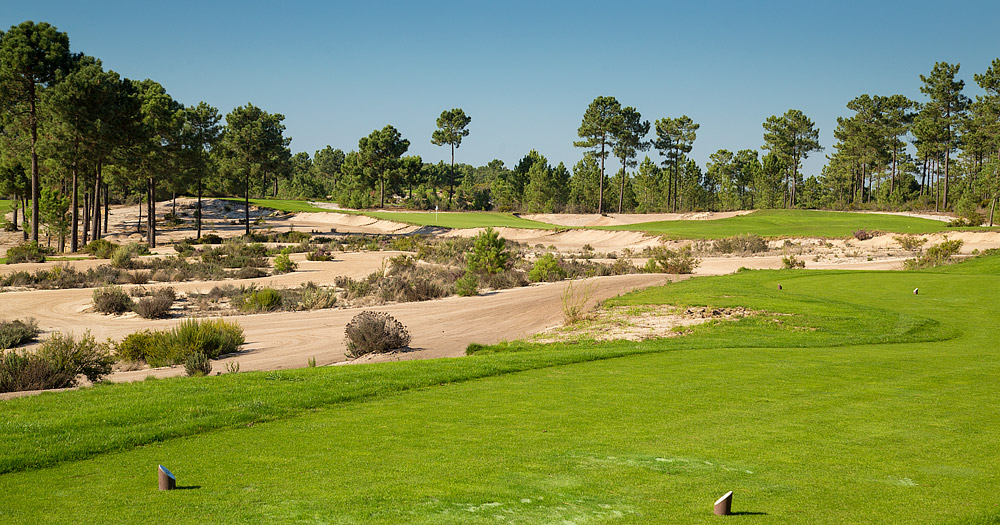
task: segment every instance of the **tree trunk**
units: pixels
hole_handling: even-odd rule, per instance
[[[997,199],[995,196],[992,201],[990,212],[989,225],[992,228],[994,224],[994,213],[996,205]]]
[[[599,185],[598,208],[597,213],[602,215],[603,211],[603,184],[604,180],[605,158],[605,145],[602,140],[601,147],[601,168],[599,176]]]
[[[249,205],[250,183],[250,177],[248,172],[246,179],[245,204],[245,234],[248,238],[250,235],[250,226]]]
[[[454,164],[454,142],[451,145],[451,174],[449,184],[449,209],[453,208],[452,207],[453,191],[455,179]],[[384,208],[384,201],[383,206]]]
[[[86,185],[85,183],[83,213],[82,222],[83,226],[82,247],[88,245],[90,217],[90,196],[89,189],[86,189]]]
[[[385,184],[384,177],[379,176],[380,194],[380,203],[379,207],[384,209],[384,188]],[[449,196],[449,206],[451,201]]]
[[[940,181],[940,173],[938,167],[938,162],[936,158],[933,162],[933,170],[935,181],[935,212],[940,212],[940,198],[941,194]]]
[[[156,200],[155,194],[156,188],[156,180],[155,175],[151,175],[148,180],[147,211],[147,244],[151,249],[156,247],[156,227],[155,222],[156,212],[155,208]]]
[[[950,152],[950,148],[947,148],[945,154],[944,184],[943,194],[943,198],[942,207],[947,210],[948,206],[948,200],[949,168]]]
[[[79,225],[78,227],[79,215],[78,188],[78,167],[75,159],[72,165],[71,200],[71,219],[72,223],[71,230],[71,251],[75,253],[79,248]]]
[[[138,201],[138,208],[137,233],[141,235],[142,218],[143,198],[142,194],[140,191]]]
[[[32,206],[31,229],[31,240],[37,242],[38,238],[39,214],[39,202],[40,194],[37,151],[36,152],[37,134],[37,128],[35,90],[35,86],[33,82],[29,82],[28,86],[29,112],[29,120],[31,147],[30,158],[31,156],[31,188]]]
[[[201,233],[202,225],[202,178],[198,177],[197,194],[196,223],[197,235],[196,239],[200,239],[202,235]]]
[[[108,233],[109,205],[109,200],[110,194],[109,187],[107,183],[103,183],[104,199],[104,212],[103,231],[105,235]]]
[[[99,239],[101,236],[101,226],[100,222],[101,216],[101,161],[98,160],[95,170],[95,182],[93,188],[93,203],[92,210],[93,214],[92,219],[93,223],[93,239]]]
[[[621,214],[623,207],[623,198],[625,186],[625,170],[624,166],[625,160],[623,159],[622,177],[622,181],[620,187],[620,195],[618,207],[618,213]]]

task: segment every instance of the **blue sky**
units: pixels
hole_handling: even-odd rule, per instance
[[[225,113],[248,102],[284,116],[293,151],[313,152],[328,144],[345,150],[356,149],[358,138],[391,123],[411,142],[410,152],[432,162],[449,159],[449,150],[429,143],[436,117],[445,109],[461,106],[472,119],[470,135],[456,153],[457,161],[480,165],[498,157],[510,167],[533,147],[555,163],[575,164],[584,152],[572,145],[585,108],[596,96],[609,95],[638,109],[648,120],[687,114],[701,125],[692,155],[702,166],[717,149],[761,148],[763,120],[795,107],[817,122],[824,151],[814,155],[804,165],[806,175],[817,175],[833,145],[836,117],[850,114],[844,104],[862,93],[885,95],[900,93],[921,101],[919,74],[928,74],[936,61],[960,62],[968,96],[980,93],[972,78],[1000,55],[1000,41],[995,30],[1000,2],[951,2],[557,2],[218,2],[4,1],[0,19],[3,29],[25,20],[46,21],[68,33],[73,51],[93,55],[126,77],[159,81],[180,103],[195,104],[203,99]]]

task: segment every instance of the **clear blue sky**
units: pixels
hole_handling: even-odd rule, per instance
[[[498,157],[510,167],[533,147],[555,164],[563,160],[570,169],[583,155],[573,144],[585,108],[596,96],[609,95],[638,109],[648,120],[687,114],[701,125],[692,155],[703,166],[716,149],[761,148],[763,120],[794,107],[816,121],[824,149],[805,163],[806,175],[818,175],[827,153],[831,152],[836,118],[850,113],[844,105],[857,95],[902,93],[921,102],[919,74],[928,74],[935,61],[960,62],[970,97],[980,92],[971,78],[1000,56],[1000,39],[996,30],[1000,3],[987,1],[702,2],[272,2],[3,1],[0,16],[2,28],[27,20],[46,21],[69,34],[72,50],[96,56],[108,67],[129,78],[157,80],[184,105],[204,100],[225,113],[248,102],[284,116],[293,151],[314,152],[327,144],[346,150],[355,149],[359,138],[390,123],[411,141],[410,153],[432,162],[449,159],[448,149],[429,144],[436,118],[444,108],[462,107],[472,118],[471,133],[457,152],[457,161],[480,165]]]

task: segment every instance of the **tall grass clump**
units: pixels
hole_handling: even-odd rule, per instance
[[[245,342],[243,329],[236,323],[228,322],[221,319],[207,319],[203,320],[189,319],[183,321],[172,329],[165,331],[153,331],[147,330],[131,334],[115,345],[115,353],[119,360],[139,362],[143,361],[154,367],[166,366],[183,363],[194,354],[200,353],[212,359],[222,355],[236,352]]]
[[[562,292],[561,301],[566,325],[573,324],[583,319],[586,305],[594,293],[596,284],[592,283],[581,282],[574,285],[574,281],[569,281]]]

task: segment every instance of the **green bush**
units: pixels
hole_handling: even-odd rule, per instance
[[[291,261],[287,249],[276,256],[274,262],[274,274],[281,274],[293,272],[298,267],[297,263]]]
[[[280,309],[283,303],[283,299],[280,293],[276,290],[272,288],[263,288],[259,289],[251,289],[241,297],[237,298],[235,302],[241,311],[250,312],[268,312]]]
[[[213,359],[221,355],[236,352],[245,341],[243,329],[236,322],[228,322],[221,319],[199,320],[189,319],[183,321],[169,332],[169,344],[177,349],[179,358],[185,359],[190,355],[199,352]]]
[[[472,251],[465,254],[467,269],[476,274],[500,273],[506,269],[511,259],[511,255],[506,249],[506,242],[493,228],[487,228],[482,232],[476,235],[473,239]]]
[[[202,235],[197,241],[198,243],[203,244],[208,244],[215,245],[222,244],[223,240],[219,235],[212,233]]]
[[[783,269],[798,269],[805,268],[805,261],[796,258],[794,254],[789,254],[788,256],[782,257]]]
[[[26,320],[0,321],[0,350],[6,350],[35,340],[39,331],[35,318],[29,318]]]
[[[187,357],[185,361],[185,369],[186,375],[190,377],[205,376],[211,373],[212,367],[211,361],[209,359],[204,353],[197,352]]]
[[[527,275],[530,282],[548,282],[561,280],[566,277],[566,271],[560,266],[559,261],[552,253],[547,253],[536,260],[532,268]]]
[[[468,271],[455,282],[455,293],[460,296],[472,296],[478,294],[478,279],[472,272]]]
[[[355,358],[374,353],[383,353],[392,350],[406,347],[410,342],[410,335],[402,324],[388,313],[384,312],[363,311],[357,315],[350,321],[345,330],[348,357]]]
[[[141,255],[148,255],[151,253],[146,245],[135,243],[119,246],[113,250],[110,259],[111,266],[115,268],[124,269],[130,269],[136,266],[133,257]]]
[[[110,285],[94,290],[92,296],[95,310],[101,313],[110,314],[120,314],[132,310],[134,304],[132,298],[118,286]]]
[[[147,361],[147,354],[150,348],[154,347],[157,343],[155,339],[164,337],[164,332],[154,332],[150,330],[144,330],[139,332],[135,332],[127,336],[121,341],[114,345],[114,353],[117,359],[121,361],[130,361],[134,362],[143,361]]]
[[[953,260],[953,256],[959,253],[959,252],[964,241],[958,239],[946,240],[927,249],[922,256],[904,261],[904,268],[909,270],[929,268],[950,264]]]
[[[119,245],[105,239],[95,239],[87,244],[81,251],[82,251],[100,259],[109,259],[114,251]]]
[[[212,359],[224,354],[236,352],[245,341],[242,328],[237,324],[218,319],[214,320],[203,320],[187,319],[169,331],[154,331],[146,330],[131,334],[115,345],[115,353],[119,360],[134,361],[144,361],[154,367],[167,366],[180,363],[185,363],[190,356],[200,353]]]
[[[303,289],[299,301],[299,308],[303,310],[323,309],[333,307],[336,302],[336,294],[335,290],[327,288],[321,288],[315,285],[309,286],[313,283],[308,283],[307,285],[303,285]]]
[[[65,372],[56,371],[45,361],[35,354],[23,351],[11,351],[7,352],[0,352],[0,393],[33,390],[41,390],[71,386],[73,379]]]
[[[79,341],[75,341],[72,335],[63,335],[55,332],[50,338],[43,342],[38,352],[38,356],[49,364],[56,373],[64,373],[71,376],[74,385],[76,376],[83,375],[91,382],[96,382],[109,373],[114,362],[108,343],[97,343],[93,336],[88,331],[81,337]]]
[[[672,250],[664,246],[659,246],[652,249],[650,259],[648,260],[645,268],[647,272],[654,273],[687,274],[693,273],[694,269],[700,264],[700,260],[693,256],[690,244],[678,250]]]
[[[36,242],[28,242],[9,248],[6,253],[6,264],[25,263],[34,263],[45,262],[47,255],[53,253],[53,251],[40,245]]]

